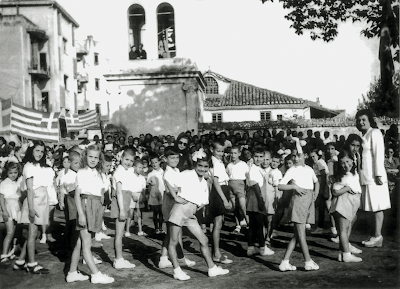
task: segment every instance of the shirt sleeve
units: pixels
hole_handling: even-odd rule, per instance
[[[30,163],[26,163],[23,170],[23,177],[24,175],[25,179],[28,179],[34,176],[34,168],[32,164]]]
[[[283,184],[284,185],[288,184],[291,179],[293,179],[291,175],[293,170],[292,168],[289,168],[286,172],[282,179],[280,180],[279,184]]]
[[[384,151],[385,151],[383,138],[381,133],[379,129],[373,129],[372,133],[371,134],[371,139],[372,145],[371,147],[373,159],[373,176],[385,176],[386,172],[384,166]]]
[[[335,184],[334,182],[332,189],[335,190],[339,190],[343,188],[345,186],[340,182],[336,182]]]
[[[282,178],[282,173],[278,170],[274,170],[272,174],[272,185],[274,186],[278,186],[279,183]]]
[[[310,171],[312,175],[313,183],[319,182],[318,181],[318,179],[313,169],[310,168]]]

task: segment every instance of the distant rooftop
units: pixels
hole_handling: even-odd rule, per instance
[[[45,6],[50,6],[58,10],[67,19],[77,27],[79,27],[79,24],[58,2],[50,0],[0,0],[0,8],[3,7],[17,7]]]

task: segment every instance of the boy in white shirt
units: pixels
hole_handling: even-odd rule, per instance
[[[209,170],[211,159],[203,150],[194,153],[193,158],[195,170],[187,170],[181,173],[181,178],[178,195],[169,217],[168,223],[170,234],[170,238],[168,250],[170,258],[174,268],[174,278],[183,281],[191,278],[184,272],[180,268],[177,257],[176,247],[178,243],[179,235],[182,226],[186,226],[189,230],[200,243],[202,254],[206,261],[208,266],[208,275],[212,277],[229,273],[229,270],[216,266],[213,261],[211,255],[208,245],[208,239],[203,232],[196,218],[195,213],[205,205],[208,204],[208,185],[203,176]]]
[[[312,168],[308,166],[304,165],[304,158],[303,154],[298,153],[292,155],[294,166],[288,169],[288,170],[278,185],[278,189],[282,191],[293,190],[293,194],[290,205],[289,210],[290,221],[294,223],[294,236],[290,241],[286,250],[284,258],[279,266],[280,271],[293,271],[297,268],[289,263],[289,259],[291,254],[295,248],[297,242],[298,242],[302,251],[305,261],[305,270],[318,270],[319,266],[311,259],[306,240],[306,223],[314,223],[313,202],[319,191],[319,182]]]
[[[148,204],[150,205],[153,212],[153,221],[155,229],[155,234],[160,234],[164,233],[163,228],[162,230],[163,222],[162,206],[164,191],[165,191],[165,187],[163,179],[164,172],[160,165],[160,160],[158,155],[152,155],[150,159],[153,169],[147,176],[147,182],[149,185],[149,192],[150,190]]]
[[[236,145],[231,148],[230,156],[231,154],[231,163],[228,164],[226,169],[229,179],[228,184],[231,191],[231,202],[235,213],[236,229],[231,233],[236,234],[240,233],[241,227],[239,220],[244,220],[247,227],[248,223],[248,218],[246,214],[246,199],[245,186],[246,176],[249,172],[249,168],[246,163],[239,159],[240,155],[240,147]],[[236,203],[238,206],[238,210],[235,210]]]

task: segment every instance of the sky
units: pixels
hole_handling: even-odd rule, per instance
[[[177,46],[179,50],[179,29],[191,29],[190,33],[198,36],[190,50],[190,57],[197,65],[200,71],[211,70],[226,77],[296,97],[314,101],[318,98],[323,106],[332,109],[345,109],[347,114],[354,115],[359,99],[368,92],[371,83],[379,74],[378,46],[379,38],[367,39],[360,34],[364,24],[342,23],[339,27],[339,35],[334,41],[326,43],[321,40],[312,41],[307,32],[300,36],[296,35],[289,22],[283,16],[290,11],[283,9],[282,4],[277,1],[262,4],[261,0],[180,0],[193,2],[193,7],[184,18],[192,21],[190,27],[177,27]],[[87,35],[92,35],[103,45],[112,45],[104,37],[107,21],[112,21],[112,6],[106,4],[113,1],[97,0],[57,0],[65,8],[80,25],[77,31],[77,40],[85,39]]]

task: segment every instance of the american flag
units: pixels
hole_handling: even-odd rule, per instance
[[[13,104],[11,99],[2,100],[1,101],[1,113],[0,134],[6,134],[13,133],[29,139],[47,141],[59,141],[59,120],[60,112],[45,112],[27,108],[16,104]]]
[[[98,115],[96,111],[94,110],[89,110],[81,114],[75,114],[65,113],[65,118],[67,130],[69,132],[77,132],[83,129],[98,125]]]

